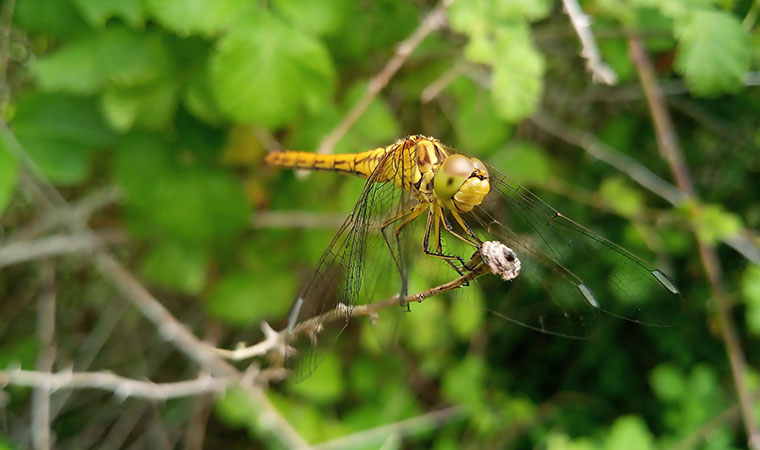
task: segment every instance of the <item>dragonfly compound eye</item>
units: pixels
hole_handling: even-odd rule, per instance
[[[436,173],[434,181],[434,191],[437,197],[446,203],[450,201],[472,173],[475,168],[471,159],[465,156],[457,154],[448,156]]]

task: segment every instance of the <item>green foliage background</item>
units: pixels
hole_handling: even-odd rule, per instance
[[[591,17],[602,55],[620,77],[616,88],[593,84],[579,55],[579,43],[560,2],[548,0],[457,0],[447,11],[448,26],[428,36],[337,146],[335,152],[363,151],[413,133],[432,135],[464,152],[485,160],[535,190],[555,207],[668,271],[683,291],[683,322],[662,330],[606,318],[594,340],[576,341],[534,333],[485,314],[470,305],[431,298],[408,313],[398,345],[389,350],[375,344],[376,329],[360,318],[314,375],[301,384],[275,383],[267,393],[287,420],[311,443],[327,440],[454,405],[462,407],[454,420],[385,442],[411,448],[484,448],[615,449],[669,447],[723,449],[748,445],[709,287],[690,228],[718,247],[735,319],[747,358],[749,387],[760,390],[760,269],[723,243],[742,234],[757,248],[760,219],[760,93],[756,85],[760,35],[755,19],[760,2],[745,0],[587,0],[580,4]],[[42,172],[72,203],[116,187],[119,200],[95,213],[89,223],[95,230],[121,232],[113,250],[193,332],[225,346],[260,340],[259,322],[281,326],[293,297],[335,232],[334,223],[349,212],[363,183],[325,173],[302,178],[263,165],[264,152],[274,144],[312,151],[355,103],[367,84],[436,4],[427,1],[271,0],[17,0],[12,6],[4,49],[8,56],[2,86],[2,118]],[[196,376],[197,369],[176,353],[89,266],[86,253],[56,257],[57,291],[56,369],[109,370],[130,377],[170,381]],[[672,175],[659,155],[652,122],[626,42],[632,34],[643,36],[665,90],[686,159],[704,204],[674,208],[624,175],[542,129],[529,118],[541,110],[587,132],[668,180]],[[119,405],[106,392],[77,391],[52,422],[59,448],[86,448],[100,443],[149,446],[158,422],[172,445],[179,446],[205,397],[155,404],[132,398]],[[0,369],[16,364],[33,370],[37,351],[34,301],[39,289],[38,263],[33,261],[1,268],[0,283]],[[207,448],[276,447],[259,409],[234,389],[215,401],[204,431]],[[5,243],[39,219],[33,203],[19,187],[22,166],[7,150],[8,134],[0,142],[0,232]],[[9,386],[0,397],[0,448],[24,448],[31,390]],[[431,102],[420,101],[421,92],[454,67],[459,72]],[[137,417],[123,441],[107,440],[125,417]],[[272,212],[300,212],[303,219],[273,226]],[[94,339],[104,339],[103,347],[86,366],[81,360]],[[489,294],[473,288],[475,300]],[[412,282],[425,286],[424,273]]]

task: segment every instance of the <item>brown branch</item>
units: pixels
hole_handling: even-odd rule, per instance
[[[110,282],[155,326],[160,335],[193,361],[216,377],[230,377],[241,379],[244,375],[218,355],[213,347],[201,341],[178,320],[128,271],[119,262],[107,249],[98,249],[92,255],[95,267]],[[4,122],[0,120],[0,130],[10,152],[23,166],[21,179],[22,185],[36,200],[40,205],[49,210],[71,211],[69,205],[48,179],[42,176],[37,166]],[[261,413],[270,418],[271,430],[276,430],[275,435],[289,447],[305,448],[309,446],[298,433],[280,414],[266,396],[261,388],[255,385],[247,385],[246,390],[252,401],[262,409]],[[73,219],[66,224],[73,232],[90,233],[95,240],[95,234],[82,222]]]
[[[316,152],[320,154],[326,154],[331,153],[334,147],[344,136],[355,122],[359,119],[379,92],[385,87],[411,54],[428,35],[445,23],[445,10],[454,0],[442,0],[439,4],[425,17],[415,31],[398,45],[394,55],[378,73],[371,78],[362,96],[341,120],[336,127],[323,138]]]
[[[727,351],[746,432],[748,436],[748,447],[760,450],[760,432],[755,421],[751,394],[745,380],[746,362],[735,326],[730,316],[729,300],[724,287],[721,264],[714,247],[700,238],[699,234],[694,230],[700,254],[717,308],[723,340]],[[656,82],[654,70],[646,50],[640,39],[629,39],[629,48],[643,87],[654,125],[658,144],[661,154],[670,166],[680,190],[686,194],[688,198],[696,198],[696,192],[689,169],[686,163],[663,95]]]
[[[56,300],[55,277],[55,262],[51,260],[46,260],[40,265],[42,289],[38,303],[37,320],[37,333],[41,350],[37,358],[36,369],[42,373],[47,373],[51,371],[55,358],[56,351],[55,342],[55,320]],[[32,441],[35,449],[42,450],[51,448],[50,425],[50,395],[52,391],[48,386],[38,386],[34,389],[32,401]]]

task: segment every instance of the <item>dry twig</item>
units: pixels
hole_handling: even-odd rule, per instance
[[[593,81],[611,85],[617,84],[617,76],[612,68],[602,61],[600,53],[590,27],[591,22],[590,17],[583,12],[577,0],[563,0],[565,11],[568,15],[581,43],[582,48],[581,55],[586,61],[588,71],[592,74]]]

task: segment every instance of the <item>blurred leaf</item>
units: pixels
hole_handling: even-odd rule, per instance
[[[16,190],[16,185],[19,173],[19,166],[16,160],[7,149],[7,145],[5,139],[5,135],[1,133],[0,138],[0,218],[13,197]]]
[[[91,160],[95,153],[110,143],[113,137],[105,124],[92,100],[59,94],[47,94],[33,92],[20,100],[12,126],[17,138],[45,176],[55,183],[66,184],[74,184],[82,182],[88,175]]]
[[[404,342],[418,354],[424,354],[430,352],[435,348],[446,344],[448,340],[447,337],[448,330],[441,323],[445,323],[444,308],[440,298],[433,298],[421,303],[410,305],[412,313],[404,314],[404,328],[413,332],[403,333]],[[410,288],[410,292],[417,292],[413,285]]]
[[[112,17],[120,18],[133,27],[138,27],[143,25],[143,21],[142,0],[74,0],[75,4],[86,20],[92,25],[98,27],[104,26],[107,20]]]
[[[35,366],[35,362],[39,349],[39,345],[35,336],[16,338],[13,342],[5,342],[0,349],[0,367],[4,368],[15,367],[19,367],[22,369],[32,370]],[[0,332],[6,327],[6,324],[0,322]]]
[[[488,162],[498,170],[505,172],[509,177],[519,183],[529,186],[538,186],[546,184],[552,172],[550,162],[546,156],[544,150],[531,143],[525,142],[516,142],[509,147],[496,153],[489,158]]]
[[[461,77],[446,89],[451,91],[457,100],[457,109],[454,118],[454,125],[462,151],[474,156],[479,155],[490,154],[510,136],[511,126],[498,116],[493,103],[490,98],[490,93],[478,87],[473,82]]]
[[[174,80],[167,78],[154,83],[132,87],[113,87],[106,90],[103,95],[101,103],[104,114],[112,127],[121,132],[127,131],[137,124],[150,129],[160,129],[166,127],[173,118],[178,99],[177,94],[178,88]]]
[[[174,160],[165,143],[151,135],[134,134],[127,137],[121,142],[116,165],[116,177],[124,192],[127,208],[133,213],[132,231],[150,231],[154,238],[169,234],[175,239],[199,243],[213,243],[220,244],[226,239],[230,239],[247,227],[250,219],[250,209],[239,181],[226,172],[218,169],[197,166],[181,167]]]
[[[206,306],[213,315],[232,325],[244,326],[253,324],[265,320],[278,319],[284,316],[289,309],[291,296],[285,294],[291,289],[293,282],[291,275],[287,273],[268,274],[264,277],[256,277],[256,273],[233,273],[222,278],[212,289],[208,296]]]
[[[209,83],[208,69],[205,67],[192,73],[183,94],[183,102],[187,109],[196,117],[209,124],[218,124],[222,122],[222,115],[216,102],[216,99]]]
[[[209,37],[223,31],[240,19],[249,9],[249,2],[245,0],[144,0],[145,8],[161,25],[182,35],[199,34]]]
[[[171,59],[158,33],[142,33],[120,26],[111,26],[101,32],[71,41],[53,53],[40,57],[31,67],[41,87],[47,90],[86,94],[91,94],[100,90],[108,83],[123,86],[131,86],[151,81],[167,73],[167,66]]]
[[[204,286],[206,274],[207,255],[201,249],[185,244],[169,240],[158,243],[150,249],[141,264],[141,271],[148,279],[165,288],[174,289],[187,294],[198,294]]]
[[[613,178],[608,178],[603,181],[600,187],[600,193],[604,201],[618,214],[624,217],[633,218],[642,214],[644,207],[644,201],[641,192],[629,186],[623,177],[618,176]]]
[[[299,383],[290,383],[288,389],[292,392],[302,396],[313,402],[321,404],[327,404],[334,403],[342,397],[346,388],[339,358],[338,358],[334,352],[329,352],[325,357],[316,370],[307,378]]]
[[[742,222],[740,217],[732,213],[725,210],[722,205],[714,204],[710,204],[702,207],[695,219],[695,226],[700,238],[710,243],[714,243],[719,239],[734,236],[742,229]]]
[[[654,369],[650,375],[650,384],[653,390],[659,399],[664,402],[674,402],[681,398],[685,391],[685,381],[681,372],[676,368],[669,364],[661,364]]]
[[[746,320],[748,329],[757,336],[760,336],[760,267],[756,265],[749,265],[742,276],[742,281],[741,285],[742,293],[747,308],[746,313]]]
[[[313,113],[327,104],[334,90],[335,74],[329,54],[321,42],[306,34],[284,24],[266,12],[261,12],[223,37],[210,60],[210,78],[220,109],[234,120],[245,122],[252,122],[271,127],[279,126],[294,118],[303,108]]]
[[[521,17],[531,21],[541,19],[547,16],[555,0],[489,0],[493,9],[492,13],[496,18],[515,19]]]
[[[232,387],[225,392],[224,395],[216,399],[214,406],[215,415],[224,423],[230,427],[241,428],[249,426],[260,412],[249,394],[242,387]]]
[[[606,444],[604,448],[607,450],[618,450],[637,449],[644,450],[654,448],[653,437],[646,424],[640,417],[631,415],[619,418],[614,423],[606,440]]]
[[[268,390],[267,394],[269,398],[283,416],[298,432],[303,438],[310,442],[316,442],[338,437],[334,430],[330,425],[329,419],[322,409],[311,403],[305,402],[298,402]],[[261,428],[269,427],[271,430],[271,426],[262,419]]]
[[[333,33],[340,29],[344,21],[350,12],[351,0],[312,0],[308,1],[288,0],[275,0],[271,3],[284,17],[300,30],[302,30],[319,35],[324,35]]]
[[[482,325],[484,321],[485,311],[483,310],[484,302],[482,298],[482,292],[478,289],[473,289],[475,285],[467,289],[467,293],[461,293],[470,297],[466,301],[463,298],[453,302],[449,312],[449,322],[455,335],[461,339],[465,340],[470,338]]]
[[[472,408],[476,411],[483,403],[484,399],[483,385],[486,373],[486,367],[481,359],[473,356],[469,356],[453,367],[447,370],[443,377],[441,388],[443,392],[443,396],[450,402],[467,406]]]
[[[68,38],[87,32],[89,28],[72,3],[68,1],[56,0],[17,0],[13,10],[14,16],[13,23],[28,31]]]
[[[545,65],[543,57],[532,44],[530,35],[526,26],[516,26],[503,29],[499,36],[492,74],[492,94],[496,109],[502,118],[511,122],[516,122],[532,114],[538,104],[543,88],[543,77]]]
[[[675,64],[678,71],[683,74],[691,91],[700,96],[712,96],[727,92],[738,92],[742,87],[745,74],[749,71],[751,59],[749,36],[740,23],[732,14],[720,11],[694,10],[674,29],[679,40],[678,51]]]
[[[598,44],[601,54],[602,61],[608,64],[615,72],[618,76],[618,81],[623,82],[630,81],[635,74],[635,68],[629,55],[627,41],[624,39],[602,39]]]

